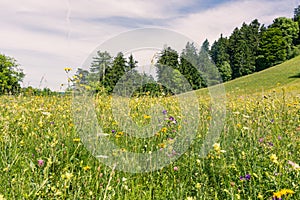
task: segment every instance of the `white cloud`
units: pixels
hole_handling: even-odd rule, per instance
[[[297,5],[294,0],[279,1],[255,0],[250,0],[248,1],[232,1],[210,9],[203,11],[204,12],[190,14],[172,23],[170,26],[172,29],[177,30],[184,34],[185,34],[197,42],[203,42],[207,38],[211,43],[215,40],[219,38],[221,33],[225,36],[229,36],[232,32],[235,27],[240,27],[243,22],[250,23],[253,19],[258,19],[260,23],[267,25],[271,23],[277,17],[283,16],[288,17],[292,17],[293,13],[293,10]]]

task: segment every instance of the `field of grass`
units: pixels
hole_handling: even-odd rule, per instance
[[[191,101],[181,106],[175,97],[153,97],[148,96],[130,99],[129,106],[131,110],[124,109],[124,116],[133,120],[137,125],[137,131],[143,131],[145,125],[156,131],[151,138],[137,138],[122,129],[120,123],[113,117],[111,96],[100,96],[95,99],[97,118],[107,139],[120,147],[120,151],[107,151],[107,156],[118,163],[119,156],[131,152],[150,154],[162,151],[171,164],[143,173],[133,173],[120,170],[122,166],[108,167],[97,159],[93,155],[85,146],[87,139],[80,136],[80,132],[73,119],[73,111],[81,113],[72,107],[72,96],[41,97],[35,96],[0,96],[0,199],[115,199],[174,199],[178,200],[215,199],[250,199],[300,199],[300,77],[300,56],[278,66],[224,84],[227,94],[225,123],[220,127],[221,135],[210,147],[207,155],[201,157],[201,150],[204,139],[209,131],[212,118],[212,106],[208,98],[201,96],[203,91],[198,91],[198,112],[192,112],[190,116],[183,113],[181,109],[185,106],[191,107]],[[186,151],[180,153],[180,140],[182,133],[189,132],[192,126],[195,136]],[[153,112],[150,107],[160,103],[161,113]],[[137,167],[136,163],[132,163],[132,172]],[[153,123],[158,118],[158,123]]]

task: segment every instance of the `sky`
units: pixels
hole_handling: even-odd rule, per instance
[[[37,0],[0,0],[0,53],[15,58],[26,75],[22,83],[23,87],[32,86],[38,88],[46,87],[57,91],[65,89],[60,84],[67,84],[67,75],[64,71],[65,66],[73,69],[70,74],[75,72],[78,67],[82,67],[84,62],[99,45],[121,33],[143,28],[162,28],[180,33],[200,44],[207,38],[211,44],[220,37],[220,33],[228,37],[235,27],[240,27],[243,22],[249,23],[256,18],[262,24],[269,25],[276,17],[293,17],[294,8],[300,4],[300,0],[177,0],[57,0],[45,1]]]

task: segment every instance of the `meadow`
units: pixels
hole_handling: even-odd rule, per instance
[[[129,105],[131,109],[127,115],[141,128],[147,124],[151,127],[154,117],[150,107],[158,103],[162,106],[161,113],[156,113],[161,120],[159,126],[152,128],[158,131],[150,138],[137,139],[123,130],[111,111],[112,97],[102,95],[95,98],[97,118],[107,138],[119,146],[121,151],[110,153],[111,157],[128,152],[151,153],[157,151],[169,152],[170,164],[159,169],[142,173],[131,173],[106,166],[96,158],[85,146],[82,138],[78,132],[73,118],[72,95],[51,96],[47,97],[22,95],[0,97],[0,200],[7,199],[139,199],[180,199],[185,200],[208,199],[275,199],[300,199],[300,82],[299,77],[300,56],[287,62],[264,71],[229,82],[224,84],[227,98],[225,123],[222,125],[220,137],[212,144],[206,156],[200,156],[203,141],[208,131],[212,116],[211,107],[207,90],[197,91],[199,116],[183,116],[176,97],[155,97],[147,96],[131,98]],[[171,159],[176,153],[175,140],[187,126],[194,127],[186,123],[186,117],[199,121],[194,131],[195,135],[188,149],[177,159]]]

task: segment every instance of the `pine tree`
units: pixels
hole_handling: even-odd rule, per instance
[[[230,64],[229,55],[227,52],[228,50],[228,39],[223,37],[222,33],[220,37],[217,42],[216,40],[213,44],[211,48],[210,55],[213,61],[218,69],[223,80],[224,81],[226,81],[231,80],[232,76],[232,72]]]
[[[205,86],[200,70],[200,68],[198,65],[198,60],[199,60],[197,50],[193,43],[188,42],[182,52],[180,58],[179,72],[185,77],[191,86],[193,90],[199,89]],[[209,44],[207,40],[206,41],[206,48],[209,48]]]

